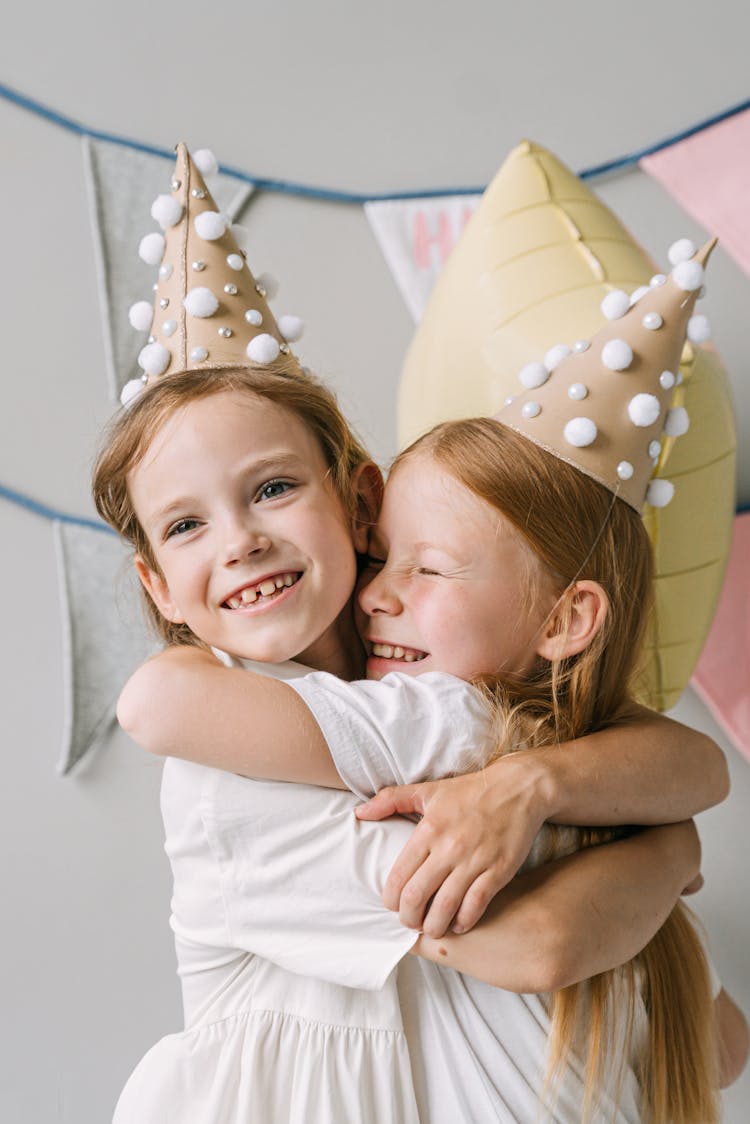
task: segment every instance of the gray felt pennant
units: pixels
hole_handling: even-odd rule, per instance
[[[67,711],[58,771],[65,775],[90,751],[104,744],[116,725],[115,708],[119,692],[132,671],[160,646],[147,628],[130,551],[115,535],[87,527],[55,521],[55,532],[63,622],[65,698]]]
[[[156,279],[156,268],[143,262],[137,252],[143,235],[160,229],[149,213],[156,195],[169,192],[172,166],[165,158],[83,136],[83,151],[92,220],[103,323],[109,390],[113,400],[119,401],[120,391],[126,382],[141,375],[136,359],[147,339],[146,334],[133,330],[128,319],[128,310],[136,300],[153,300],[152,286]],[[236,222],[252,196],[253,186],[235,178],[220,173],[210,179],[210,188],[218,207]]]

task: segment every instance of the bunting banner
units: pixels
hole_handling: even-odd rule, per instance
[[[130,559],[131,553],[117,537],[85,525],[56,521],[54,525],[61,599],[66,714],[58,770],[64,776],[88,753],[105,744],[116,726],[115,708],[120,691],[128,677],[158,646],[154,636],[149,635],[141,604],[137,578]]]
[[[750,276],[750,207],[748,203],[748,185],[750,181],[750,108],[719,122],[640,160],[640,167],[662,185],[686,211],[709,232],[719,238],[721,246],[732,256],[746,273]]]
[[[419,322],[426,306],[434,284],[449,255],[479,203],[481,194],[429,197],[407,201],[395,200],[366,203],[364,207],[367,218],[400,292],[415,322]]]
[[[739,751],[750,761],[750,688],[748,676],[750,665],[750,523],[750,511],[736,517],[726,577],[714,620],[691,683],[718,723]]]

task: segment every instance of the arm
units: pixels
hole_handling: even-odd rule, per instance
[[[398,813],[424,816],[386,882],[385,903],[400,912],[402,923],[415,927],[423,924],[433,937],[443,934],[454,917],[458,932],[470,928],[482,915],[495,893],[511,879],[527,856],[536,833],[545,821],[586,825],[651,824],[680,821],[726,797],[729,775],[722,750],[705,735],[643,708],[635,708],[632,717],[618,725],[562,745],[525,751],[501,757],[478,774],[384,790],[356,812],[360,818],[375,819]]]
[[[623,841],[589,849],[521,875],[498,894],[485,918],[469,933],[435,939],[422,934],[412,950],[419,955],[508,990],[523,992],[554,991],[626,962],[639,952],[665,921],[684,886],[696,875],[700,861],[700,845],[692,822],[647,829]]]
[[[287,683],[240,668],[227,668],[208,651],[186,646],[166,649],[140,667],[124,686],[117,705],[118,722],[140,746],[153,753],[182,758],[242,775],[266,779],[291,780],[333,788],[344,788],[320,729],[308,707]]]

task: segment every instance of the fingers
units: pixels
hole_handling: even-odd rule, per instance
[[[473,882],[464,895],[452,927],[455,933],[464,933],[471,929],[481,918],[496,894],[510,880],[511,874],[506,878],[499,878],[492,871],[488,870],[480,874]]]
[[[355,814],[359,819],[368,820],[380,820],[395,814],[423,814],[425,803],[425,794],[423,790],[428,786],[416,784],[417,785],[393,786],[382,789],[370,800],[355,809]]]
[[[402,896],[408,883],[413,879],[429,857],[429,846],[418,827],[395,861],[389,873],[383,892],[383,901],[388,909],[399,912],[403,924],[409,924],[401,914]],[[419,887],[424,881],[416,882],[410,892],[405,905],[405,914],[412,918],[419,917],[412,927],[419,927],[424,911],[424,907],[435,887],[422,899],[422,893]]]

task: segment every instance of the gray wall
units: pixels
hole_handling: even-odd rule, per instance
[[[596,2],[518,5],[417,0],[378,4],[285,2],[224,5],[223,11],[194,3],[164,12],[141,0],[116,8],[74,0],[62,6],[17,5],[0,43],[1,79],[89,125],[168,147],[180,138],[213,148],[222,161],[260,174],[367,192],[486,183],[517,139],[530,135],[579,168],[628,152],[747,97],[747,8],[738,2],[605,5]],[[158,1036],[179,1026],[180,1010],[168,926],[169,881],[158,813],[159,765],[119,737],[67,781],[54,772],[64,713],[57,580],[50,524],[1,502],[4,643],[0,674],[6,767],[0,849],[4,859],[0,1119],[14,1121],[102,1124],[135,1061]],[[79,143],[73,136],[0,102],[2,237],[2,407],[0,411],[0,480],[74,513],[89,513],[88,471],[100,427],[108,416],[95,271]],[[394,403],[399,367],[413,327],[360,209],[267,194],[252,203],[253,261],[282,278],[285,305],[308,322],[302,356],[336,385],[350,415],[383,461],[395,451]],[[729,803],[702,818],[707,886],[697,904],[707,918],[721,972],[749,1011],[747,854],[750,768],[725,741],[736,785]],[[741,443],[740,494],[750,501],[750,408],[744,343],[750,282],[720,249],[712,261],[710,306],[717,344],[732,371]],[[653,255],[661,259],[672,238],[701,233],[660,188],[635,171],[596,187]],[[705,709],[689,691],[676,715],[720,737]],[[744,1121],[750,1078],[727,1096],[727,1120]]]

